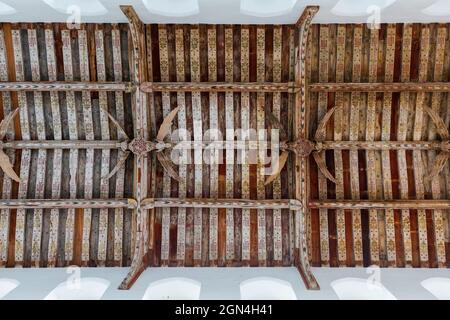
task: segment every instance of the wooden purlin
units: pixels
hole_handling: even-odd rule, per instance
[[[135,199],[59,199],[55,200],[51,199],[2,199],[0,202],[0,209],[58,209],[91,208],[126,208],[135,209],[137,206]]]
[[[90,82],[89,79],[83,81],[58,81],[54,80],[46,81],[33,80],[32,82],[21,81],[11,82],[4,81],[0,82],[0,92],[28,91],[38,92],[45,91],[54,92],[65,91],[63,92],[72,91],[85,91],[108,92],[122,91],[123,92],[130,92],[136,89],[131,83],[125,82],[108,82],[104,81],[94,82]]]
[[[319,285],[316,280],[310,268],[306,227],[307,223],[306,221],[308,198],[307,186],[308,184],[308,161],[303,157],[296,156],[295,159],[296,172],[295,197],[302,203],[303,209],[299,213],[294,216],[295,226],[295,262],[305,284],[308,289],[319,289]],[[306,55],[306,51],[311,23],[313,18],[320,8],[317,6],[307,6],[296,25],[298,30],[298,43],[296,40],[295,79],[296,85],[300,85],[300,93],[296,93],[294,115],[294,128],[298,129],[294,131],[294,138],[308,138],[308,127],[307,120],[308,112],[306,107],[307,95],[306,71],[305,67]]]
[[[368,150],[377,151],[400,150],[419,150],[423,151],[432,150],[438,151],[445,150],[446,145],[438,140],[433,141],[324,141],[316,144],[316,148],[320,150]],[[120,140],[10,140],[1,144],[2,149],[32,149],[36,150],[43,149],[67,150],[71,149],[102,150],[122,150],[127,149],[127,142]],[[185,142],[185,147],[208,149],[213,142],[220,146],[227,146],[231,150],[245,147],[254,142],[238,141],[231,142],[216,140],[218,141]],[[261,141],[260,145],[265,145]]]
[[[226,208],[235,209],[239,208],[248,209],[260,209],[264,210],[273,209],[287,209],[295,211],[299,211],[302,209],[302,205],[297,199],[274,199],[260,200],[238,199],[222,199],[218,198],[214,199],[200,199],[192,198],[194,199],[185,198],[187,199],[165,198],[154,198],[156,199],[146,198],[148,199],[143,199],[141,203],[143,208],[169,208],[173,207],[184,208]]]
[[[229,80],[225,82],[208,81],[210,82],[197,82],[199,81],[185,82],[181,81],[177,82],[170,82],[166,81],[149,83],[151,82],[143,83],[139,88],[144,92],[209,92],[213,93],[222,92],[284,92],[295,93],[300,89],[292,83],[287,83],[267,82],[263,80],[255,82],[248,82],[246,81],[238,83],[234,83],[230,80]]]
[[[379,200],[322,200],[310,199],[308,206],[310,208],[321,208],[336,209],[340,208],[345,209],[400,209],[404,210],[413,209],[425,209],[446,210],[450,209],[450,200]]]
[[[450,92],[450,82],[417,82],[419,83],[406,81],[398,82],[387,81],[384,83],[379,83],[375,82],[371,83],[360,83],[356,82],[352,83],[316,83],[310,84],[308,88],[312,92],[383,92],[388,92],[392,93],[397,92]]]
[[[57,139],[53,140],[13,140],[2,143],[2,149],[53,149],[58,150],[67,149],[84,149],[88,150],[99,149],[122,149],[127,146],[123,144],[123,141],[105,140],[104,141],[98,140],[68,140]]]

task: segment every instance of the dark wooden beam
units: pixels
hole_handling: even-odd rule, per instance
[[[313,19],[320,7],[316,6],[307,6],[295,25],[295,86],[301,89],[295,93],[295,105],[293,106],[294,116],[294,139],[308,139],[308,109],[306,108],[307,94],[306,71],[305,65],[306,61],[306,52],[310,34],[310,27]],[[294,217],[294,224],[296,232],[295,239],[294,262],[308,290],[309,289],[318,290],[320,287],[311,270],[309,259],[307,235],[306,229],[307,223],[307,218],[306,211],[308,199],[308,158],[297,155],[295,158],[295,198],[301,202],[303,209],[298,212]]]
[[[262,200],[232,199],[188,199],[166,198],[158,198],[154,199],[144,199],[141,203],[142,208],[148,209],[155,208],[173,207],[194,208],[226,208],[249,209],[282,209],[299,210],[302,208],[301,204],[298,200],[292,199]]]
[[[22,140],[18,141],[12,141],[0,143],[0,147],[4,149],[123,149],[127,147],[127,143],[122,141],[104,140]]]
[[[412,209],[437,209],[450,210],[450,200],[310,200],[308,206],[311,208],[338,209]]]
[[[0,199],[0,209],[57,209],[62,208],[66,209],[75,208],[125,208],[132,209],[136,208],[137,202],[133,199],[63,199],[55,200],[47,199]]]
[[[325,142],[316,143],[316,147],[323,150],[390,150],[441,150],[446,145],[439,141],[323,141]]]
[[[402,83],[316,83],[308,85],[311,92],[409,92],[450,92],[450,82],[435,82],[419,83],[406,82]]]
[[[293,83],[289,82],[285,83],[265,83],[249,82],[245,83],[215,82],[146,82],[140,85],[140,89],[144,92],[191,92],[189,91],[211,92],[287,92],[293,93],[298,90]]]
[[[147,249],[145,246],[145,242],[148,232],[147,220],[148,210],[141,208],[141,198],[146,195],[147,189],[147,153],[144,156],[134,156],[134,178],[133,195],[137,202],[136,217],[136,230],[132,230],[135,234],[135,239],[134,252],[129,272],[118,288],[126,291],[132,286],[141,274],[148,266]],[[145,45],[144,26],[133,7],[126,4],[126,6],[119,6],[127,18],[132,41],[131,70],[131,76],[135,84],[139,87],[147,78],[146,66],[147,68]],[[144,118],[147,114],[146,94],[139,89],[132,93],[132,106],[135,111],[135,125],[134,132],[136,138],[146,139],[146,132],[148,129],[144,122]]]
[[[77,82],[53,81],[41,82],[0,82],[0,92],[17,91],[121,91],[130,92],[135,90],[135,86],[128,82]]]

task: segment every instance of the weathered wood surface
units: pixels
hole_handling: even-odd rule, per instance
[[[221,199],[217,198],[213,199],[190,199],[186,198],[181,200],[173,198],[158,198],[154,199],[144,199],[141,205],[145,208],[169,208],[174,207],[183,208],[187,208],[191,207],[196,208],[228,208],[232,209],[236,208],[249,209],[260,209],[264,210],[275,209],[280,209],[299,210],[303,207],[299,201],[292,199],[273,199],[259,200],[237,199]]]
[[[146,239],[148,238],[147,217],[148,211],[142,208],[140,204],[141,200],[147,193],[147,173],[148,167],[147,154],[134,157],[133,177],[135,178],[133,185],[133,196],[137,202],[137,209],[133,212],[133,216],[131,230],[131,237],[132,259],[130,269],[127,275],[120,285],[118,289],[129,289],[137,279],[142,271],[148,266],[147,256]],[[146,53],[144,33],[144,27],[137,14],[132,6],[121,6],[123,13],[127,17],[131,43],[130,58],[131,56],[130,67],[131,75],[133,82],[139,85],[146,80],[147,76],[146,67]],[[135,137],[143,139],[148,139],[147,123],[147,103],[146,95],[138,90],[131,95],[131,107],[134,112],[134,119],[135,123],[134,132]]]
[[[121,141],[105,140],[22,140],[20,141],[13,141],[1,143],[0,146],[5,149],[120,149],[124,147]]]
[[[382,24],[378,31],[370,30],[364,25],[345,25],[345,40],[344,79],[340,83],[337,72],[342,66],[339,60],[341,25],[329,25],[313,26],[309,79],[311,135],[325,110],[333,106],[343,105],[342,126],[342,141],[335,141],[337,116],[328,124],[325,142],[317,147],[327,150],[342,150],[342,169],[335,151],[327,151],[326,162],[331,171],[337,175],[342,171],[344,197],[338,185],[323,184],[314,166],[310,169],[311,214],[312,224],[311,237],[312,263],[317,266],[336,265],[354,266],[376,264],[383,266],[430,266],[435,267],[444,265],[445,240],[442,231],[449,228],[442,218],[448,216],[447,189],[448,163],[437,180],[431,183],[425,179],[434,161],[434,155],[445,146],[422,106],[434,107],[448,126],[448,83],[449,59],[443,59],[444,42],[448,40],[448,26],[433,24]],[[344,222],[337,213],[344,209]],[[429,202],[431,198],[443,202]],[[345,262],[342,252],[345,246]]]
[[[8,114],[12,108],[21,107],[16,126],[10,128],[2,147],[11,156],[16,153],[16,157],[10,157],[23,180],[19,187],[3,179],[2,190],[3,200],[9,200],[1,210],[1,265],[46,266],[62,266],[73,263],[94,266],[98,263],[108,265],[129,265],[131,232],[127,230],[132,216],[126,214],[129,206],[117,200],[131,196],[132,174],[122,174],[121,178],[112,180],[115,186],[109,186],[106,198],[101,202],[89,201],[100,197],[101,175],[97,152],[104,148],[113,155],[117,154],[122,138],[112,128],[109,138],[101,135],[101,123],[99,105],[99,91],[111,114],[120,118],[119,104],[122,104],[122,121],[128,134],[132,129],[132,112],[129,106],[128,34],[126,25],[115,26],[116,43],[112,44],[111,27],[106,27],[103,32],[104,56],[104,79],[97,77],[99,56],[95,56],[96,49],[93,34],[89,30],[95,30],[94,25],[83,25],[80,30],[67,30],[65,25],[55,24],[42,24],[12,25],[4,24],[2,28],[3,40],[3,69],[14,77],[2,76],[2,114]],[[118,61],[122,61],[119,73],[126,73],[121,79],[112,77]],[[99,209],[106,213],[107,224],[99,224]],[[99,255],[97,242],[99,233],[103,235],[105,241],[99,242],[104,250]],[[112,219],[108,208],[118,211],[117,219]],[[117,157],[112,156],[108,161],[114,167]],[[4,241],[3,234],[13,240],[17,234],[17,241]],[[112,99],[114,92],[121,94],[121,99]],[[113,65],[112,49],[115,45],[115,66]],[[13,99],[14,105],[8,104],[8,97],[18,97]],[[123,190],[114,196],[116,185]],[[109,226],[109,222],[116,224],[116,230]],[[127,171],[132,170],[132,166],[127,165]]]
[[[106,82],[98,81],[100,82],[77,81],[42,81],[33,79],[33,82],[0,82],[0,92],[29,91],[46,91],[50,92],[67,91],[111,91],[109,92],[122,91],[129,92],[135,89],[130,83],[110,82]]]
[[[270,83],[263,80],[256,82],[239,83],[227,82],[216,82],[209,79],[207,83],[197,82],[163,82],[143,83],[139,88],[144,92],[286,92],[293,93],[298,90],[293,83],[275,83],[277,82]]]
[[[450,92],[450,82],[410,82],[388,83],[381,83],[314,83],[309,85],[309,89],[312,92]]]
[[[311,208],[343,209],[420,209],[434,209],[436,210],[441,209],[446,210],[450,209],[450,200],[377,200],[310,200],[308,206]]]
[[[146,28],[150,38],[153,62],[153,86],[169,85],[199,84],[192,91],[162,92],[153,90],[153,109],[150,114],[157,128],[167,112],[178,106],[182,106],[171,129],[186,129],[191,135],[188,141],[214,140],[213,129],[220,129],[216,145],[223,145],[234,140],[234,132],[230,130],[267,128],[267,113],[276,111],[275,103],[279,103],[280,114],[286,116],[292,111],[286,110],[288,93],[282,90],[260,94],[253,92],[266,84],[274,84],[277,88],[294,81],[289,76],[289,60],[282,55],[282,48],[291,48],[290,39],[293,33],[290,26],[277,27],[277,39],[273,25],[262,28],[254,26],[181,26],[151,25]],[[156,243],[154,260],[166,265],[275,265],[290,265],[293,260],[292,249],[293,231],[289,219],[289,211],[282,209],[276,220],[278,233],[272,233],[272,211],[258,212],[256,208],[234,208],[218,207],[217,214],[207,208],[181,207],[177,209],[155,208],[155,229],[162,242]],[[213,144],[203,141],[201,150],[195,149],[187,154],[193,161],[186,165],[178,165],[178,172],[181,178],[180,184],[173,181],[164,182],[164,173],[157,163],[155,198],[171,197],[190,198],[218,198],[269,199],[274,198],[272,187],[257,187],[257,180],[262,181],[257,164],[239,164],[240,157],[248,157],[248,152],[240,152],[238,144],[230,143],[225,146],[224,151],[214,148]],[[280,193],[284,188],[287,192],[277,196],[287,198],[291,193],[284,171],[280,183]],[[218,155],[224,161],[216,165],[194,163],[195,159],[217,159]],[[244,145],[258,145],[258,139],[252,136],[252,141],[248,142],[249,137],[244,137]],[[211,90],[217,83],[227,85],[219,90]],[[258,86],[246,89],[246,84]],[[271,253],[275,245],[277,256]],[[273,78],[278,69],[280,76]],[[276,44],[279,55],[274,54]],[[268,67],[276,64],[279,69]]]
[[[448,46],[448,25],[382,25],[380,30],[372,31],[361,25],[313,25],[307,51],[298,51],[303,41],[292,26],[218,25],[145,25],[145,50],[133,44],[128,25],[82,25],[81,30],[68,30],[61,24],[3,24],[0,30],[0,113],[5,114],[20,106],[20,114],[2,145],[24,182],[17,184],[1,173],[0,228],[0,266],[130,265],[133,256],[146,253],[152,266],[292,266],[301,255],[315,266],[360,266],[374,263],[384,266],[445,267],[447,258],[449,168],[447,164],[439,177],[429,183],[423,178],[429,171],[437,153],[446,148],[422,106],[430,106],[448,124],[449,59],[443,54]],[[243,144],[231,129],[271,129],[269,115],[281,119],[289,139],[302,137],[310,139],[324,113],[334,106],[342,106],[328,123],[324,141],[315,146],[325,152],[324,161],[338,180],[336,186],[324,179],[314,163],[291,156],[278,179],[270,186],[262,187],[261,163],[239,164],[239,159],[262,159],[262,152],[239,152],[242,146],[263,146],[265,142],[244,135]],[[151,141],[165,114],[181,105],[171,131],[186,129],[191,135],[183,133],[193,148],[202,139],[201,148],[183,153],[182,158],[214,160],[212,164],[189,163],[176,166],[181,182],[169,178],[151,155],[143,159],[129,159],[123,169],[105,185],[100,176],[116,165],[124,138],[107,120],[100,107],[106,108],[120,123],[131,138],[141,134]],[[149,198],[145,212],[130,211],[135,205],[126,204],[128,198],[138,200]],[[310,205],[301,216],[286,199],[295,199]],[[136,51],[143,50],[148,61],[143,66],[129,57]],[[299,238],[300,234],[309,252],[299,253]],[[306,65],[295,64],[297,54],[305,54]],[[140,188],[136,188],[136,177],[140,177]],[[265,140],[273,136],[268,130]]]
[[[61,199],[55,200],[43,199],[12,199],[8,200],[0,200],[0,209],[13,209],[17,208],[26,209],[39,209],[78,208],[127,208],[132,209],[136,208],[136,202],[132,199]]]
[[[307,107],[307,98],[309,93],[307,90],[307,82],[306,61],[308,45],[311,34],[310,29],[312,20],[320,8],[317,6],[307,6],[296,24],[295,43],[294,76],[296,85],[300,86],[300,92],[296,93],[293,114],[293,139],[307,139],[309,127],[308,118],[310,110]],[[297,154],[294,161],[295,171],[295,198],[302,204],[303,210],[294,216],[294,253],[295,265],[299,271],[307,288],[315,290],[320,289],[319,285],[312,272],[310,266],[310,260],[308,244],[308,234],[307,229],[308,219],[306,210],[309,196],[307,187],[309,179],[308,173],[308,159]]]

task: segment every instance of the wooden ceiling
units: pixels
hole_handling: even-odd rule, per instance
[[[317,171],[315,164],[311,163],[310,198],[328,201],[332,199],[382,200],[378,208],[370,209],[369,203],[356,207],[322,206],[319,200],[311,212],[311,257],[314,265],[348,266],[378,264],[385,266],[443,267],[447,262],[445,245],[448,240],[448,211],[448,207],[420,207],[420,199],[449,199],[448,162],[440,174],[432,179],[427,179],[439,152],[439,148],[424,148],[419,144],[437,142],[448,139],[441,134],[425,109],[431,108],[444,122],[444,131],[448,131],[450,116],[448,88],[434,92],[432,87],[422,87],[421,82],[436,86],[438,82],[447,87],[450,75],[450,59],[445,54],[450,48],[449,24],[387,24],[378,29],[370,29],[363,25],[314,25],[311,34],[311,43],[307,60],[308,76],[312,91],[309,98],[311,131],[315,128],[317,121],[330,107],[337,106],[333,121],[329,123],[324,141],[366,141],[370,143],[353,148],[338,148],[327,151],[326,158],[327,165],[337,178],[337,184],[328,183]],[[385,83],[400,83],[411,88],[407,91],[389,89]],[[418,200],[410,206],[400,207],[388,200]],[[364,90],[356,86],[360,82],[365,83]],[[335,83],[329,86],[319,86],[326,82]],[[345,88],[346,83],[351,85],[343,91],[337,88]],[[404,141],[403,147],[396,142]]]
[[[3,118],[19,107],[19,115],[8,130],[2,145],[21,180],[19,184],[1,172],[0,266],[49,267],[73,264],[85,266],[130,266],[130,273],[120,287],[127,290],[147,266],[297,266],[308,288],[319,288],[308,266],[359,266],[363,265],[441,267],[448,266],[449,163],[432,179],[426,179],[436,159],[443,162],[448,152],[446,131],[450,120],[448,102],[450,58],[443,53],[450,48],[450,25],[394,24],[371,30],[365,25],[311,25],[317,7],[308,7],[295,25],[143,25],[131,7],[122,7],[130,25],[89,24],[70,30],[63,24],[3,24],[0,29],[0,87]],[[178,107],[171,130],[186,129],[190,141],[211,141],[208,131],[216,129],[223,135],[217,140],[238,141],[234,129],[275,129],[274,116],[282,124],[289,154],[287,164],[273,183],[266,185],[262,161],[242,164],[238,160],[252,157],[248,151],[195,149],[188,153],[193,160],[225,160],[220,162],[175,165],[160,155],[174,146],[158,144],[158,131],[165,117]],[[113,171],[110,179],[103,178]]]

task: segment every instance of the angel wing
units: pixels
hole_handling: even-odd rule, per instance
[[[179,176],[173,167],[171,161],[167,155],[164,151],[160,151],[162,152],[157,152],[156,155],[158,160],[161,164],[162,166],[169,175],[172,178],[177,181],[180,181],[180,177]]]
[[[441,152],[436,156],[434,164],[431,170],[429,175],[425,177],[426,182],[427,181],[431,181],[434,177],[438,176],[441,171],[442,171],[446,164],[450,155],[450,154],[445,152]]]
[[[325,151],[317,152],[318,151],[312,153],[312,154],[316,163],[317,163],[319,169],[325,177],[334,183],[336,183],[336,179],[334,177],[327,168],[325,161],[322,155],[324,152]]]
[[[17,114],[19,110],[19,108],[16,108],[16,109],[7,115],[0,123],[0,140],[2,140],[5,136],[9,126],[12,120]]]
[[[321,120],[318,126],[314,137],[315,141],[321,141],[324,139],[325,133],[325,129],[328,122],[335,111],[336,109],[336,107],[331,108],[333,109],[328,110]]]
[[[279,158],[279,160],[277,164],[275,172],[272,173],[266,180],[264,184],[265,185],[267,185],[273,182],[280,174],[287,161],[289,153],[288,151],[283,151],[285,152],[282,152]]]
[[[13,169],[13,165],[12,165],[8,156],[8,155],[3,152],[4,151],[0,149],[0,167],[4,172],[7,176],[14,180],[18,182],[21,182],[21,180],[18,176]]]
[[[125,164],[126,160],[130,154],[131,153],[130,151],[126,151],[125,153],[124,151],[118,160],[115,166],[110,172],[110,173],[105,176],[102,177],[103,180],[107,180],[109,179],[117,173],[120,168],[122,168]]]
[[[172,124],[173,120],[178,112],[180,108],[180,106],[179,106],[174,109],[164,118],[163,122],[160,127],[157,134],[156,140],[161,142],[170,131]]]

